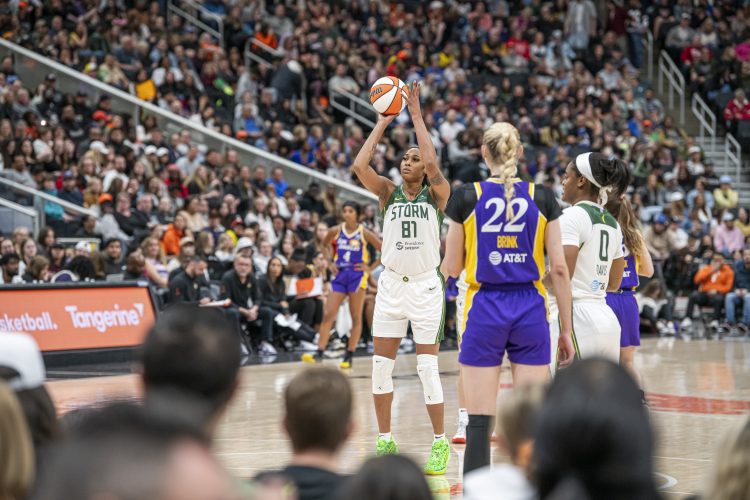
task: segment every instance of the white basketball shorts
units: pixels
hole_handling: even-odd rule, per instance
[[[373,321],[372,334],[375,337],[402,338],[406,336],[408,325],[411,321],[414,342],[418,344],[437,344],[443,339],[445,311],[445,295],[443,279],[437,270],[432,270],[416,275],[401,275],[386,268],[379,277]]]

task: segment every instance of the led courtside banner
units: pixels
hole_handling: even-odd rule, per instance
[[[155,321],[155,308],[149,288],[135,283],[127,284],[103,284],[72,283],[61,285],[0,286],[0,332],[25,332],[34,337],[43,352],[50,351],[92,349],[135,346],[141,343],[145,334]]]

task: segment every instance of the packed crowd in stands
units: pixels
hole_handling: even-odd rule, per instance
[[[745,294],[738,276],[719,290],[708,291],[693,277],[718,254],[739,264],[750,230],[750,221],[729,176],[718,176],[702,150],[675,122],[644,77],[646,30],[668,49],[698,29],[701,44],[736,53],[736,72],[726,77],[724,91],[742,90],[750,16],[732,3],[611,3],[576,0],[569,2],[465,2],[345,3],[204,2],[206,7],[225,15],[225,40],[216,40],[165,14],[160,2],[20,2],[0,7],[2,35],[112,85],[127,89],[181,116],[339,179],[353,182],[348,167],[364,141],[366,129],[331,106],[332,89],[339,88],[366,97],[370,84],[385,73],[423,81],[424,115],[448,177],[456,186],[488,175],[478,150],[483,130],[494,121],[510,121],[518,127],[526,150],[520,173],[560,192],[560,176],[566,164],[580,152],[595,150],[620,157],[629,163],[635,180],[631,196],[657,267],[657,280],[647,291],[654,304],[643,315],[661,333],[674,332],[672,295],[695,295],[694,305],[716,304],[715,322],[737,321],[715,294],[732,303]],[[325,282],[330,274],[320,242],[325,228],[337,222],[340,201],[334,188],[288,185],[283,171],[261,163],[243,164],[233,149],[223,153],[193,141],[188,130],[166,135],[152,115],[136,117],[114,111],[111,97],[61,93],[54,72],[32,89],[13,70],[20,63],[7,56],[0,64],[0,175],[93,211],[97,216],[75,217],[54,201],[44,203],[47,226],[36,236],[21,227],[2,241],[3,282],[46,281],[62,270],[62,279],[95,280],[147,279],[164,302],[206,301],[228,295],[223,274],[237,267],[235,255],[246,254],[252,261],[248,274],[273,292],[275,312],[294,312],[313,332],[320,322],[322,298],[285,296],[273,275],[312,277]],[[407,114],[397,120],[372,161],[376,170],[400,183],[397,164],[411,137]],[[245,66],[244,48],[249,37],[285,51],[270,69],[262,65]],[[362,207],[362,222],[377,232],[376,206]],[[185,293],[187,280],[202,280],[208,278],[200,293]],[[259,311],[245,311],[240,321],[263,324]],[[61,248],[60,236],[86,239],[72,248]],[[23,203],[24,196],[8,191],[7,196]]]
[[[745,89],[750,88],[750,36],[746,25],[747,13],[739,8],[735,13],[721,9],[713,10],[694,7],[686,2],[678,2],[672,10],[667,4],[660,5],[656,11],[657,16],[653,22],[654,39],[661,43],[682,72],[689,91],[698,93],[711,104],[718,116],[723,116],[727,130],[737,134],[742,122],[748,123],[750,119],[750,106],[745,95]]]
[[[51,0],[0,4],[1,35],[191,120],[340,179],[352,182],[348,167],[367,134],[360,124],[332,110],[330,88],[340,88],[364,97],[374,79],[385,74],[424,81],[425,117],[447,173],[456,185],[486,176],[478,150],[483,130],[494,121],[512,121],[521,131],[526,153],[521,174],[559,191],[561,170],[579,152],[597,150],[621,157],[630,164],[635,180],[632,195],[658,275],[640,289],[643,323],[661,334],[675,333],[674,295],[689,296],[688,311],[712,305],[711,322],[750,325],[750,216],[728,177],[718,176],[698,145],[679,128],[643,77],[645,32],[649,29],[681,65],[691,86],[717,104],[730,95],[725,114],[730,130],[750,118],[750,107],[742,94],[750,71],[750,16],[734,2],[540,2],[342,2],[273,2],[204,0],[204,6],[225,16],[225,40],[219,41],[166,17],[161,2]],[[22,334],[0,335],[0,498],[53,500],[59,498],[290,498],[287,482],[294,483],[299,499],[428,500],[432,494],[419,468],[403,456],[369,460],[354,476],[343,476],[339,459],[352,429],[351,387],[343,374],[323,368],[308,369],[290,381],[284,392],[284,425],[294,454],[289,466],[244,482],[230,477],[210,450],[216,424],[235,396],[242,350],[258,346],[237,343],[237,325],[257,338],[265,354],[287,341],[310,342],[320,320],[324,295],[292,294],[286,281],[317,279],[323,288],[331,273],[321,243],[326,228],[338,221],[340,199],[335,192],[314,184],[289,187],[282,170],[262,164],[242,164],[236,151],[222,153],[193,142],[188,131],[167,136],[150,116],[135,117],[113,111],[110,98],[60,92],[53,72],[34,88],[19,79],[10,55],[0,62],[0,176],[92,210],[97,216],[76,217],[57,202],[44,202],[47,226],[37,235],[22,227],[0,237],[0,284],[77,280],[147,280],[163,303],[177,304],[159,318],[140,351],[144,405],[117,404],[71,412],[60,421],[45,386],[43,360],[32,340]],[[550,387],[515,389],[498,414],[499,444],[512,463],[465,478],[466,498],[494,498],[498,481],[512,486],[521,498],[657,498],[653,467],[653,432],[637,386],[620,367],[603,361],[587,359],[560,373]],[[746,417],[721,446],[703,499],[740,498],[747,493],[750,422]],[[406,116],[394,125],[373,166],[398,182],[397,160],[411,138]],[[245,66],[244,46],[250,37],[286,52],[271,68]],[[179,306],[224,298],[234,305],[222,311]],[[376,206],[362,207],[361,221],[377,232]],[[371,318],[375,279],[371,279],[365,316]],[[598,431],[589,441],[577,439],[581,426]],[[1,195],[28,204],[23,195],[8,189]],[[279,321],[295,313],[300,322]]]
[[[256,404],[231,405],[240,398],[240,353],[232,325],[215,310],[179,307],[160,316],[138,351],[139,403],[119,402],[73,408],[59,418],[45,384],[45,366],[35,341],[24,333],[5,333],[0,341],[0,497],[18,500],[96,499],[101,498],[299,500],[429,500],[451,496],[449,481],[439,476],[428,481],[417,465],[404,455],[387,455],[369,459],[357,471],[342,459],[355,427],[354,390],[348,377],[336,369],[320,366],[303,370],[286,383],[280,400],[283,429],[292,453],[286,466],[258,472],[252,479],[232,477],[215,455],[214,441],[220,434],[216,427],[231,406],[233,417],[251,420]],[[474,500],[503,498],[584,500],[659,499],[654,468],[655,434],[638,386],[625,369],[610,361],[593,358],[580,361],[560,372],[549,385],[521,385],[504,392],[497,417],[498,451],[509,460],[468,473],[462,480],[463,498]],[[725,434],[703,486],[692,499],[715,500],[744,498],[750,486],[747,470],[750,458],[750,417],[741,417]],[[587,439],[580,439],[580,428],[588,429]]]

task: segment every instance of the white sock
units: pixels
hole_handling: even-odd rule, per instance
[[[466,408],[459,408],[459,416],[469,415],[468,414],[468,412]]]
[[[389,432],[385,433],[379,433],[377,437],[382,438],[389,441],[392,437],[392,434]]]
[[[440,440],[444,438],[445,438],[445,433],[438,435],[434,435],[434,441]]]

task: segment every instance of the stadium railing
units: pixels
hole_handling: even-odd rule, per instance
[[[710,142],[712,148],[715,148],[716,143],[717,123],[716,116],[702,98],[697,93],[693,93],[691,100],[691,109],[693,114],[699,122],[699,138],[707,140]]]
[[[167,15],[166,21],[168,28],[171,28],[170,23],[170,16],[175,15],[179,17],[184,21],[200,31],[208,33],[214,37],[219,45],[224,49],[224,23],[222,17],[208,10],[198,3],[192,0],[168,0],[166,9]],[[209,19],[218,26],[215,28],[205,22],[204,19]]]
[[[377,116],[369,102],[349,92],[339,88],[329,88],[331,106],[362,124],[370,129],[374,128],[376,123],[366,116],[376,117]]]
[[[740,144],[731,133],[726,133],[725,144],[725,152],[727,159],[735,165],[736,171],[736,175],[735,179],[740,182],[741,178],[742,154],[742,149]]]
[[[250,73],[253,63],[271,69],[275,67],[274,61],[284,61],[287,52],[280,47],[274,48],[254,38],[250,38],[245,42],[244,54],[246,69]],[[299,95],[306,111],[307,109],[307,96],[305,90],[307,87],[305,72],[301,70],[300,77],[300,82]],[[260,51],[258,54],[255,49]]]
[[[54,72],[57,76],[57,88],[62,92],[68,93],[85,92],[92,101],[98,100],[101,95],[111,96],[113,112],[131,115],[134,124],[138,124],[144,115],[154,115],[158,125],[167,135],[187,130],[194,142],[223,153],[230,149],[237,151],[241,165],[257,166],[261,165],[267,168],[281,167],[290,186],[297,189],[305,188],[315,181],[323,187],[334,186],[337,191],[337,197],[346,200],[370,203],[378,199],[366,190],[353,184],[330,177],[322,173],[250,145],[171,112],[67,67],[6,40],[0,38],[0,56],[13,55],[14,69],[26,88],[34,88],[43,81],[47,73]]]
[[[251,48],[255,47],[265,53],[271,58],[283,58],[287,53],[280,47],[275,49],[255,38],[249,38],[245,44],[245,58],[255,56],[253,60],[268,67],[273,66],[268,59],[264,59],[253,52]]]
[[[0,176],[0,199],[7,210],[13,210],[21,220],[28,215],[30,208],[35,214],[35,218],[28,227],[37,229],[34,234],[38,234],[38,228],[47,224],[44,208],[46,203],[53,203],[61,206],[66,213],[76,216],[90,215],[96,217],[96,212],[66,201],[55,196],[20,184]],[[4,220],[0,219],[0,229],[6,230],[10,229],[3,224]]]
[[[668,98],[668,104],[670,109],[674,109],[676,104],[679,110],[679,119],[680,123],[685,123],[685,101],[686,89],[684,77],[679,69],[670,57],[666,51],[661,51],[658,65],[659,69],[658,81],[660,93],[665,94],[664,82],[668,84],[666,91]],[[675,104],[675,97],[677,102]]]
[[[654,76],[654,39],[653,35],[650,30],[646,32],[645,41],[645,56],[647,73],[647,77],[649,82],[653,82]]]
[[[677,96],[678,100],[677,105],[680,111],[680,122],[684,125],[684,110],[687,93],[684,77],[679,69],[667,52],[663,50],[660,55],[658,80],[660,92],[664,93],[664,81],[669,84],[668,100],[670,109],[674,109],[674,97]],[[694,93],[691,97],[691,111],[699,124],[699,133],[698,138],[705,144],[710,144],[712,152],[717,152],[716,144],[719,133],[717,116],[698,93]],[[724,151],[729,170],[734,170],[737,182],[741,180],[742,162],[742,148],[740,142],[727,130],[724,139]]]
[[[41,227],[40,218],[40,214],[32,208],[20,205],[0,196],[0,229],[5,234],[10,234],[15,228],[22,227],[28,228],[34,235],[38,234]]]

